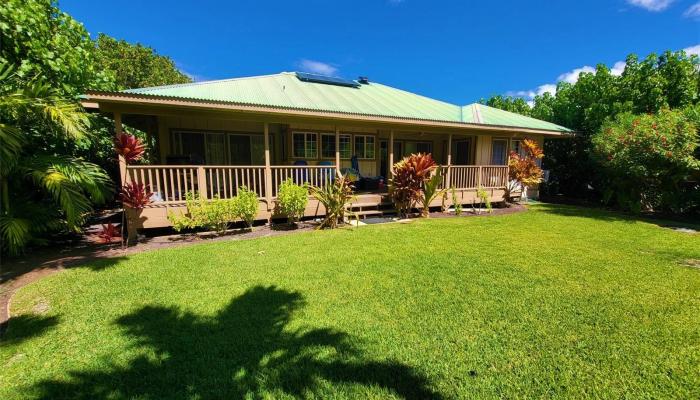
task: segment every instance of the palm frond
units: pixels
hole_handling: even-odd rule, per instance
[[[0,218],[0,238],[2,238],[2,245],[5,250],[12,255],[17,255],[32,238],[31,231],[31,224],[29,220],[8,215],[2,215]]]
[[[91,204],[95,203],[104,202],[111,187],[111,183],[108,176],[97,165],[73,158],[50,156],[37,156],[24,161],[18,168],[27,176],[43,191],[50,195],[53,201],[57,203],[65,215],[67,224],[70,229],[77,230],[83,221],[86,214],[92,209]]]

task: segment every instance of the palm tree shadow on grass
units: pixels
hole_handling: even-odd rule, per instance
[[[307,397],[314,394],[325,398],[334,390],[345,390],[347,384],[357,384],[368,387],[380,388],[406,399],[443,398],[440,394],[429,389],[429,381],[406,365],[396,362],[366,360],[359,349],[353,346],[346,334],[328,329],[300,330],[286,329],[294,311],[304,306],[301,294],[272,287],[257,286],[231,301],[227,307],[211,318],[205,318],[173,308],[148,306],[117,321],[127,334],[137,339],[135,346],[152,348],[156,353],[155,357],[139,356],[124,367],[115,365],[96,371],[72,371],[68,381],[51,380],[42,382],[35,388],[40,398],[58,398],[187,398],[208,399],[277,396]]]

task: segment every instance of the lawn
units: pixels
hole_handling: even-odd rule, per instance
[[[495,217],[437,219],[237,241],[209,243],[148,252],[121,259],[98,261],[48,277],[19,291],[12,301],[13,318],[0,350],[0,398],[143,398],[454,398],[696,398],[700,390],[700,270],[684,264],[700,258],[700,236],[601,211],[559,206],[536,205],[528,212]]]

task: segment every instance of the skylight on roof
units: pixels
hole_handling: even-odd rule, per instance
[[[341,78],[302,72],[296,72],[296,75],[299,80],[306,82],[318,83],[341,86],[350,87],[359,87],[360,85],[358,82]]]

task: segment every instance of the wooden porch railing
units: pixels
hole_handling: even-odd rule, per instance
[[[450,166],[442,166],[442,171],[444,178],[442,188],[451,188],[453,185],[456,189],[493,188],[504,188],[508,182],[508,166],[494,165],[475,166],[471,165],[454,165]]]
[[[335,165],[323,166],[271,166],[271,188],[266,187],[265,166],[226,166],[190,165],[176,166],[154,165],[129,165],[127,169],[127,181],[145,184],[154,194],[153,203],[176,203],[185,201],[187,192],[197,193],[204,198],[212,198],[217,195],[221,198],[230,198],[236,195],[240,186],[245,186],[250,190],[256,193],[259,198],[268,200],[277,196],[277,192],[280,185],[285,179],[291,179],[298,184],[308,184],[321,187],[332,183],[335,178],[336,169]]]
[[[269,202],[277,196],[278,188],[284,180],[291,179],[298,184],[308,184],[321,187],[331,184],[335,178],[336,170],[335,165],[323,166],[314,165],[304,166],[270,166],[271,179],[268,185],[264,166],[212,166],[190,165],[176,166],[154,165],[127,166],[127,181],[141,183],[149,187],[154,194],[153,203],[180,203],[185,201],[187,192],[194,192],[205,198],[212,198],[217,195],[221,198],[229,198],[235,196],[242,185],[256,193],[259,198]],[[481,187],[486,189],[506,187],[508,181],[508,166],[491,166],[452,165],[442,167],[443,181],[443,188],[470,189]]]

